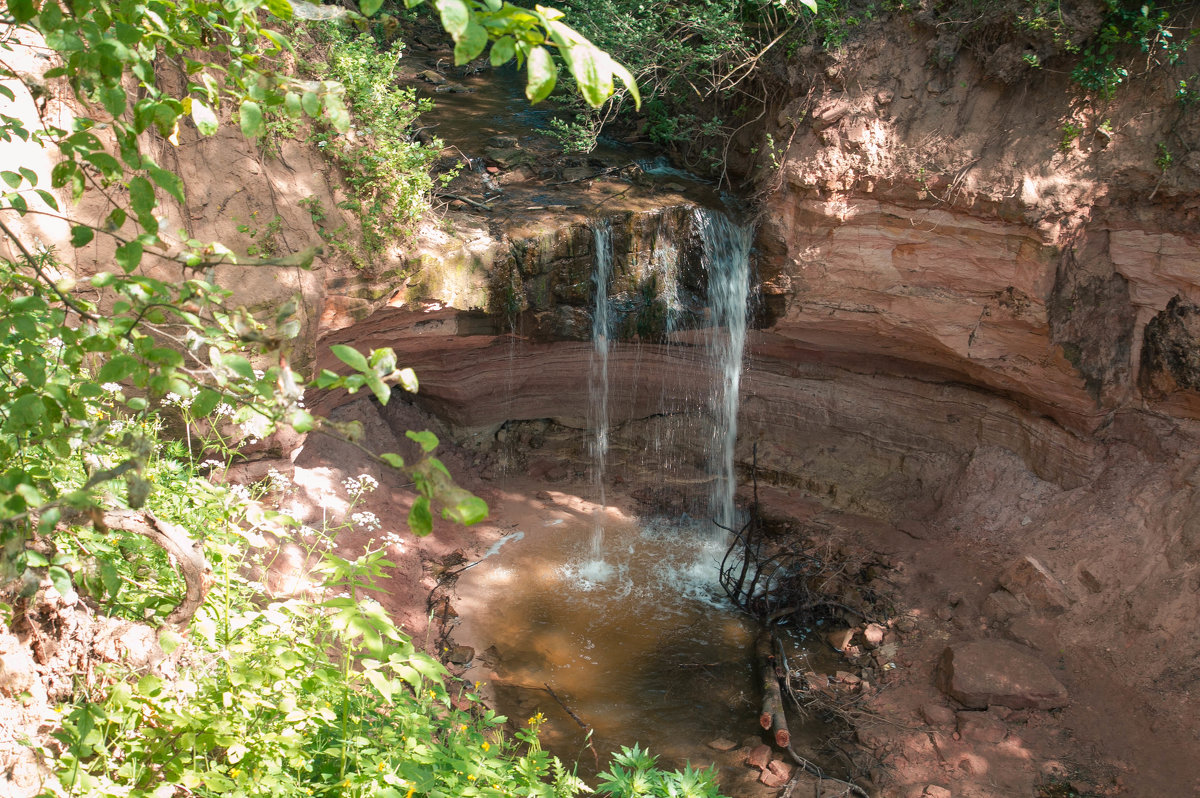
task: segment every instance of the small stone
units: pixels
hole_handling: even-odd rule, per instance
[[[991,704],[1017,709],[1033,708],[1042,710],[1065,706],[1069,700],[1067,690],[1038,658],[1032,649],[1000,640],[980,640],[947,646],[937,667],[937,686],[946,694],[968,708],[985,709]]]
[[[989,621],[1001,623],[1028,610],[1023,605],[1012,593],[1004,589],[999,589],[990,594],[985,600],[983,606],[983,614]]]
[[[835,678],[840,682],[851,685],[859,684],[862,681],[860,677],[851,673],[844,671],[837,671]]]
[[[953,798],[951,791],[944,787],[937,785],[927,785],[922,794],[922,798]]]
[[[882,644],[885,636],[886,630],[884,626],[874,623],[870,623],[865,628],[863,632],[864,639],[868,648],[875,648]]]
[[[436,85],[442,85],[447,83],[447,79],[439,73],[433,70],[426,70],[420,73],[419,72],[419,77],[426,82]]]
[[[744,763],[750,766],[762,770],[766,769],[771,759],[771,748],[764,744],[760,744],[752,750],[745,758]]]
[[[925,722],[932,726],[948,726],[956,722],[956,714],[952,709],[944,704],[930,702],[923,705],[920,710],[921,716]]]
[[[11,651],[0,653],[0,693],[10,696],[15,696],[33,689],[36,677],[35,664],[29,652],[21,647]]]
[[[839,629],[828,632],[826,636],[827,640],[834,649],[840,652],[844,650],[850,642],[854,634],[854,629]]]
[[[769,787],[776,788],[781,787],[789,781],[792,767],[779,760],[771,760],[760,775],[759,782]]]
[[[719,738],[709,742],[707,746],[717,751],[728,752],[738,747],[737,743],[731,740],[724,738]]]
[[[450,663],[458,665],[466,665],[474,659],[475,652],[472,647],[464,645],[456,645],[451,647],[447,655],[447,659]]]

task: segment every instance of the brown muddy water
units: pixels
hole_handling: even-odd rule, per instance
[[[707,743],[721,737],[739,742],[759,732],[760,687],[752,654],[757,626],[725,603],[716,579],[724,544],[711,536],[708,524],[691,519],[637,518],[610,507],[604,511],[604,560],[598,564],[591,553],[595,511],[556,507],[523,522],[458,579],[456,608],[461,618],[453,639],[474,646],[480,654],[464,679],[483,682],[495,708],[521,726],[538,712],[544,713],[543,743],[587,779],[607,765],[609,753],[636,742],[660,757],[660,766],[709,765],[720,757]]]

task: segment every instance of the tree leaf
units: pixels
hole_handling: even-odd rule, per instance
[[[296,119],[301,117],[303,112],[302,109],[300,97],[296,92],[289,92],[285,95],[284,102],[284,110],[286,115],[290,118]]]
[[[156,184],[166,191],[180,203],[184,203],[184,188],[182,179],[174,173],[161,168],[152,166],[147,169],[148,173]]]
[[[330,347],[331,352],[340,360],[359,372],[365,372],[369,371],[369,367],[367,359],[356,349],[347,345],[337,344]]]
[[[115,259],[125,272],[128,273],[136,269],[140,262],[143,255],[143,246],[141,242],[137,240],[133,240],[117,248],[115,255]]]
[[[465,32],[471,20],[471,15],[466,3],[461,0],[434,0],[434,5],[438,9],[443,28],[451,35],[456,42]]]
[[[389,465],[395,468],[400,469],[404,468],[404,460],[400,455],[393,453],[384,453],[379,456],[383,460]]]
[[[126,95],[124,90],[118,85],[116,86],[108,86],[101,88],[99,95],[104,108],[108,111],[111,116],[115,118],[119,117],[124,113],[126,105]]]
[[[153,210],[156,205],[153,186],[146,178],[138,176],[131,179],[129,183],[130,206],[139,219],[152,214]]]
[[[411,431],[406,431],[406,436],[420,445],[424,453],[428,453],[434,451],[439,444],[439,440],[435,434],[427,430],[421,431]]]
[[[408,515],[408,525],[413,534],[419,537],[428,536],[433,530],[432,524],[433,520],[428,497],[420,496],[414,502]]]
[[[635,104],[635,108],[640,110],[641,100],[640,91],[634,78],[627,68],[615,60],[609,60],[613,75],[623,83],[634,99]]]
[[[359,7],[362,14],[368,17],[373,16],[378,12],[382,5],[382,0],[360,0]]]
[[[468,494],[443,511],[443,516],[455,521],[465,526],[472,525],[486,519],[488,512],[488,508],[486,502],[473,494]]]
[[[71,228],[71,243],[73,247],[78,248],[84,246],[92,241],[94,237],[94,230],[90,227],[82,225],[76,225]]]
[[[244,100],[240,107],[239,114],[241,130],[246,137],[253,137],[260,136],[265,130],[262,109],[256,102],[249,100]]]
[[[0,178],[11,188],[15,189],[19,187],[23,180],[22,176],[16,172],[6,170],[1,172],[0,173]]]
[[[515,47],[513,38],[510,36],[503,36],[493,44],[490,53],[490,62],[493,67],[497,67],[510,61],[515,56]]]
[[[525,93],[528,99],[533,105],[545,99],[554,89],[557,79],[557,68],[549,52],[543,46],[535,46],[529,53],[527,65],[527,83]]]
[[[319,114],[321,105],[320,97],[316,92],[310,91],[306,91],[301,96],[301,105],[304,112],[311,117],[315,117]]]
[[[59,212],[59,206],[56,198],[46,190],[42,189],[35,189],[35,191],[45,204],[54,210]]]
[[[7,6],[9,13],[17,24],[22,24],[29,21],[34,17],[36,12],[32,0],[7,0]]]
[[[411,393],[416,393],[418,390],[418,381],[414,369],[405,367],[398,372],[395,378],[403,389]]]
[[[60,595],[67,596],[73,591],[72,581],[70,575],[65,569],[60,566],[50,566],[48,570],[48,575],[53,585]]]
[[[472,20],[468,25],[463,34],[457,41],[454,49],[455,65],[462,65],[470,62],[482,53],[488,42],[488,33],[483,27]]]
[[[564,49],[563,54],[579,87],[580,92],[587,103],[593,107],[599,107],[613,92],[613,81],[609,55],[589,43],[579,43]]]
[[[213,110],[204,103],[194,97],[192,98],[190,115],[198,130],[202,135],[207,136],[215,134],[219,125],[218,120]]]

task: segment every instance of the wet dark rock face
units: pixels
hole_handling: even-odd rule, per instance
[[[1200,306],[1176,295],[1162,312],[1155,316],[1146,326],[1141,359],[1140,386],[1147,396],[1153,399],[1160,399],[1181,391],[1200,391]]]

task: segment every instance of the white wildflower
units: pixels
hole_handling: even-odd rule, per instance
[[[248,443],[257,443],[259,439],[264,438],[270,433],[271,422],[267,417],[257,413],[252,413],[247,419],[240,424],[240,428]]]
[[[270,468],[267,474],[270,489],[276,492],[286,492],[290,490],[292,486],[291,480],[281,472],[274,468]]]
[[[101,385],[102,390],[111,393],[119,393],[122,391],[122,387],[118,384],[113,382],[106,382]]]
[[[235,497],[243,501],[250,501],[251,499],[250,492],[246,486],[238,484],[234,484],[228,488],[229,492]]]
[[[356,525],[364,528],[369,531],[379,530],[382,525],[379,519],[373,512],[367,511],[361,511],[352,514],[351,521]]]
[[[217,417],[232,416],[235,411],[228,403],[220,402],[213,411]]]
[[[361,474],[356,477],[350,477],[343,480],[342,484],[348,494],[352,499],[357,498],[363,494],[375,490],[378,486],[378,481],[373,477],[367,474]]]

